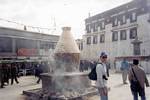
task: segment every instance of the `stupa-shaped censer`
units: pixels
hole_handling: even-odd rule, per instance
[[[63,30],[62,34],[58,42],[54,51],[55,60],[57,63],[57,69],[56,67],[55,72],[60,69],[61,69],[61,72],[74,72],[78,70],[79,63],[80,59],[80,52],[76,43],[70,31],[71,29],[71,27],[64,27],[62,28]],[[63,64],[64,66],[61,65]]]

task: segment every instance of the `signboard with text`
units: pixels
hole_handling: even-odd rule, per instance
[[[34,56],[38,55],[38,50],[33,48],[31,49],[24,48],[20,48],[19,50],[18,48],[17,55],[20,56]]]

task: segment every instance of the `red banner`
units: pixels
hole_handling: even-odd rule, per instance
[[[37,49],[32,49],[20,48],[22,49],[18,49],[17,55],[20,56],[36,56],[38,53]]]

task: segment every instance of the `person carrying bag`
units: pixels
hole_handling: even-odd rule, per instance
[[[131,83],[130,87],[132,89],[130,90],[137,92],[141,90],[142,90],[142,88],[134,72],[133,68],[131,68],[133,73],[133,75],[135,79],[134,81],[132,78]]]
[[[132,68],[130,68],[128,77],[130,82],[130,88],[133,96],[133,100],[138,100],[138,94],[141,98],[141,100],[146,100],[145,91],[145,83],[147,87],[149,87],[149,83],[147,79],[146,75],[144,71],[141,67],[138,66],[139,62],[139,60],[135,59],[133,60],[133,64]]]

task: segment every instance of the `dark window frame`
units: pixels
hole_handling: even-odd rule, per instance
[[[96,35],[94,36],[93,37],[93,44],[97,44],[97,40],[98,40]]]
[[[101,21],[100,28],[102,30],[106,29],[105,28],[105,21]],[[104,23],[104,27],[103,25]]]
[[[98,23],[98,27],[100,27],[100,30],[105,30],[105,21],[99,21]],[[104,23],[104,26],[101,24]]]
[[[98,22],[95,22],[95,32],[98,32]]]
[[[112,27],[118,26],[118,18],[116,17],[112,19]],[[117,20],[117,24],[116,25],[115,20]]]
[[[134,55],[140,55],[141,53],[140,49],[141,51],[140,47],[141,48],[139,44],[134,44],[133,48],[134,52]]]
[[[3,53],[13,53],[13,46],[12,41],[13,43],[13,38],[9,37],[0,37],[0,52]]]
[[[123,25],[127,23],[127,19],[126,15],[124,15],[121,17],[120,24],[121,25]],[[123,17],[125,17],[125,22],[123,21]]]
[[[83,42],[81,42],[80,46],[80,50],[83,50]]]
[[[136,12],[132,12],[129,17],[130,19],[130,23],[136,22],[137,20],[137,13]],[[135,13],[135,19],[133,19],[133,13]]]
[[[93,27],[91,28],[93,28],[93,32],[96,32],[96,23],[93,23]]]
[[[89,46],[91,43],[91,37],[87,37],[87,42],[86,42]]]
[[[88,24],[87,26],[86,24],[86,29],[87,33],[91,33],[90,24]]]
[[[120,40],[126,40],[127,39],[127,35],[126,30],[121,30],[120,33]],[[125,37],[122,35],[125,34]]]
[[[118,31],[113,31],[112,36],[112,41],[118,41]],[[116,37],[117,34],[117,39]]]
[[[101,34],[100,37],[100,43],[104,43],[105,41],[105,34]]]
[[[137,28],[135,27],[133,28],[131,28],[130,31],[130,39],[135,39],[137,36]],[[135,30],[135,34],[134,32]]]

